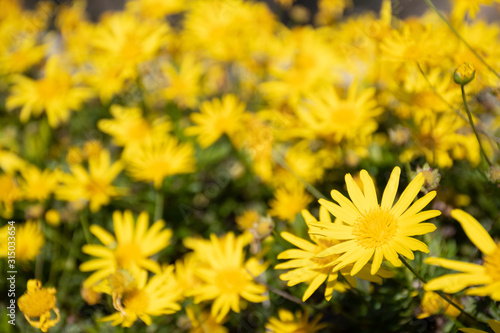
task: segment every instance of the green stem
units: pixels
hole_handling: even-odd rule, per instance
[[[279,153],[275,152],[273,152],[273,157],[276,162],[282,167],[288,171],[296,177],[296,179],[300,181],[311,194],[319,200],[320,199],[327,199],[323,194],[312,185],[305,180],[301,177],[288,165],[284,159]]]
[[[87,212],[80,214],[80,218],[84,235],[87,245],[91,243],[91,239],[89,229],[89,225],[87,217]]]
[[[154,221],[156,221],[160,219],[162,219],[163,215],[164,203],[164,198],[161,188],[156,190],[155,206]]]
[[[478,323],[485,324],[480,321],[470,314],[464,311],[465,310],[454,302],[442,292],[440,291],[435,291],[440,297],[452,306],[459,310],[461,314],[462,314],[469,318]],[[399,258],[406,267],[423,283],[426,284],[427,280],[424,278],[417,272],[412,267],[401,254],[399,254]]]
[[[36,279],[41,281],[42,280],[43,270],[43,256],[42,258],[43,253],[41,250],[40,253],[37,255],[35,265],[35,277]],[[44,233],[44,229],[43,224],[39,221],[38,223],[42,233]]]
[[[464,85],[461,85],[461,88],[462,96],[466,112],[467,112],[468,118],[479,145],[481,151],[485,159],[491,168],[493,166],[491,162],[487,156],[483,147],[478,133],[476,130],[472,117],[472,115],[469,109],[467,101],[465,92]]]
[[[458,38],[458,39],[464,43],[467,47],[485,66],[495,75],[500,79],[500,74],[499,74],[485,61],[483,57],[476,52],[472,47],[458,32],[451,24],[442,13],[438,11],[438,10],[432,2],[431,0],[424,0],[429,7],[435,12],[436,12],[441,19],[445,22],[452,31]]]

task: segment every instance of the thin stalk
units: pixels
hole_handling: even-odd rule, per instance
[[[305,180],[301,177],[288,165],[284,159],[279,153],[275,152],[273,152],[273,157],[276,162],[282,167],[294,175],[305,187],[316,199],[327,199],[323,194],[312,185]]]
[[[478,323],[484,324],[472,315],[468,313],[461,307],[454,302],[442,292],[440,291],[435,291],[440,297],[452,306],[459,310],[461,314],[462,314],[469,318]],[[428,281],[424,278],[417,272],[412,267],[401,254],[399,254],[399,258],[402,262],[422,283],[426,284]]]
[[[467,121],[467,118],[458,110],[442,96],[432,84],[419,63],[417,61],[417,67],[429,86],[436,95],[437,96],[451,109],[460,117],[465,121]],[[500,138],[497,137],[491,133],[482,128],[477,128],[478,132],[483,133],[481,134],[485,135],[498,144],[500,144]]]
[[[461,88],[462,96],[466,112],[467,112],[468,118],[479,145],[482,153],[489,166],[492,167],[493,165],[487,156],[483,147],[478,133],[476,130],[472,117],[472,115],[469,109],[467,101],[465,92],[464,85],[461,85]]]
[[[42,258],[43,253],[41,250],[40,253],[37,255],[35,265],[35,277],[36,279],[41,281],[42,280],[43,270],[43,256]],[[38,224],[41,231],[43,233],[44,229],[43,225],[39,220]]]
[[[80,218],[84,235],[87,245],[91,243],[91,239],[89,229],[89,225],[87,217],[87,212],[80,214]]]
[[[164,198],[161,188],[156,190],[155,206],[154,221],[156,221],[162,218],[163,216],[164,202]]]
[[[439,11],[432,2],[431,0],[424,0],[429,7],[446,23],[453,33],[457,36],[459,40],[463,42],[467,47],[485,66],[495,75],[500,79],[500,74],[499,74],[486,62],[482,56],[477,53],[472,47],[458,32],[451,24],[445,16],[440,12]]]

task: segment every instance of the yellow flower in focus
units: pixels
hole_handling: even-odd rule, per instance
[[[74,75],[64,69],[61,59],[57,56],[52,56],[47,60],[44,77],[38,80],[34,80],[27,77],[18,75],[13,78],[14,85],[11,89],[10,95],[6,101],[7,108],[11,110],[16,108],[21,107],[20,120],[25,123],[31,118],[31,115],[37,116],[41,115],[43,111],[47,114],[49,125],[54,128],[68,121],[70,116],[70,111],[78,111],[84,102],[92,96],[91,92],[88,88],[76,86],[77,82]]]
[[[198,267],[196,274],[203,280],[203,284],[192,290],[195,303],[214,299],[211,310],[211,315],[215,317],[217,322],[221,322],[231,309],[236,312],[240,313],[240,297],[255,303],[260,303],[268,298],[262,294],[267,290],[264,286],[257,283],[253,280],[264,272],[268,265],[259,263],[255,257],[245,261],[245,253],[243,249],[251,239],[251,235],[235,237],[233,233],[229,233],[219,238],[212,233],[209,241],[205,240],[187,239],[185,243],[186,247],[193,249],[197,257],[204,263]]]
[[[345,224],[311,223],[310,235],[324,238],[343,241],[326,249],[315,256],[319,258],[324,258],[336,254],[343,254],[332,263],[337,270],[354,263],[350,275],[355,275],[373,258],[371,270],[372,275],[377,273],[384,259],[397,267],[403,264],[398,257],[399,253],[411,260],[415,259],[413,251],[429,252],[427,245],[411,236],[426,234],[435,230],[436,226],[431,223],[420,223],[441,214],[439,210],[420,211],[437,195],[434,190],[412,204],[424,182],[424,176],[420,173],[413,179],[395,204],[394,203],[398,188],[401,169],[395,166],[383,194],[381,204],[378,203],[376,190],[372,179],[366,170],[360,171],[360,177],[363,183],[363,190],[356,184],[350,174],[345,175],[345,180],[351,201],[334,189],[331,193],[332,198],[341,205],[322,199],[318,200],[326,209]]]
[[[339,273],[348,281],[351,286],[355,287],[357,283],[356,279],[350,273],[352,266],[345,267],[340,270],[334,269],[333,264],[340,256],[339,254],[334,254],[330,256],[319,258],[315,256],[328,248],[340,243],[340,241],[330,239],[311,235],[313,243],[287,232],[282,232],[281,236],[286,240],[299,248],[286,250],[280,253],[277,258],[280,259],[288,259],[288,261],[275,266],[275,269],[293,269],[288,272],[280,275],[280,279],[288,281],[287,285],[292,286],[304,282],[309,285],[302,298],[303,303],[326,281],[325,298],[329,302],[333,294],[333,291],[337,289],[337,281]],[[379,277],[371,275],[368,265],[365,265],[357,275],[358,277],[371,282],[382,283],[381,277],[392,277],[391,273],[382,269],[378,272]],[[331,223],[330,215],[324,206],[320,206],[320,219],[321,223]],[[302,214],[308,226],[312,223],[319,223],[307,210],[303,210]],[[341,223],[338,219],[335,223]]]
[[[15,253],[16,260],[21,261],[25,261],[34,260],[41,250],[45,242],[45,239],[40,227],[40,222],[29,220],[20,225],[16,224],[15,239],[16,246]],[[6,225],[0,229],[0,257],[7,257],[8,249],[8,237],[14,237],[8,234],[8,225]]]
[[[125,193],[125,189],[116,187],[112,185],[113,180],[116,178],[123,168],[122,162],[118,161],[112,164],[111,163],[109,151],[103,149],[99,156],[89,159],[89,172],[83,166],[78,164],[74,165],[70,165],[71,174],[62,174],[61,179],[63,184],[56,191],[56,196],[59,200],[72,201],[88,201],[90,204],[90,210],[93,212],[100,210],[101,206],[109,204],[111,198],[120,196]]]
[[[92,259],[84,263],[79,267],[82,272],[96,271],[87,278],[82,286],[89,287],[112,274],[119,268],[128,269],[133,266],[146,269],[157,274],[160,270],[159,264],[155,261],[148,258],[164,249],[168,246],[172,233],[171,229],[163,229],[165,223],[161,220],[156,221],[148,230],[149,216],[147,212],[143,212],[138,216],[136,224],[134,218],[131,212],[127,210],[123,214],[117,210],[113,214],[113,221],[116,238],[114,236],[99,225],[91,225],[90,232],[98,238],[103,245],[86,244],[82,247],[82,251],[87,254],[97,257],[97,259]]]
[[[22,199],[23,192],[19,188],[15,180],[15,178],[6,174],[0,174],[0,188],[2,189],[0,192],[0,216],[7,218],[11,217],[14,211],[14,203]]]
[[[500,245],[496,244],[488,233],[477,220],[473,218],[470,214],[458,209],[451,210],[451,216],[460,223],[465,232],[468,237],[484,255],[484,257],[482,265],[441,258],[426,258],[425,263],[442,267],[460,272],[446,275],[433,279],[424,285],[424,289],[432,291],[439,290],[452,294],[456,293],[466,288],[470,288],[465,291],[466,295],[484,296],[488,296],[496,301],[500,301]],[[479,286],[472,288],[468,287]]]
[[[443,312],[448,316],[455,318],[460,315],[460,311],[452,306],[436,293],[431,291],[426,291],[421,301],[421,305],[422,313],[417,316],[417,319],[422,319],[426,318],[430,316],[439,314]],[[453,299],[454,303],[461,304],[455,299]]]
[[[150,140],[146,143],[136,146],[131,147],[125,151],[122,157],[126,162],[129,175],[135,180],[154,183],[155,188],[161,188],[164,177],[180,174],[190,173],[195,171],[195,166],[194,147],[189,143],[178,143],[177,138],[168,136],[157,139]]]
[[[303,185],[295,181],[288,184],[275,190],[274,194],[275,198],[271,200],[269,204],[271,208],[269,214],[283,220],[287,220],[289,222],[293,222],[297,214],[307,207],[308,204],[312,201],[312,197],[308,195]]]
[[[176,281],[173,274],[173,266],[164,266],[161,271],[148,280],[148,276],[147,271],[141,270],[136,272],[132,270],[133,283],[123,291],[121,298],[114,304],[117,312],[101,319],[103,321],[111,321],[113,326],[120,325],[123,327],[131,327],[137,319],[141,319],[148,326],[152,324],[151,316],[157,316],[174,313],[180,310],[181,306],[177,303],[180,299],[180,292],[176,287]],[[112,284],[110,293],[114,292]]]
[[[53,171],[46,169],[42,171],[35,166],[30,165],[21,170],[22,179],[19,180],[21,190],[23,191],[23,197],[29,200],[43,201],[48,199],[50,195],[54,192],[59,184],[61,173],[58,169]]]
[[[299,311],[295,312],[295,317],[292,312],[284,309],[279,309],[278,314],[278,318],[274,317],[271,317],[266,325],[266,330],[276,333],[296,333],[300,332],[309,333],[313,333],[318,332],[328,326],[326,323],[319,323],[322,317],[321,314],[315,316],[313,320],[309,323],[309,311],[307,310],[303,313]]]
[[[30,279],[27,284],[27,290],[18,300],[18,305],[19,309],[24,315],[29,324],[34,327],[39,329],[43,332],[47,332],[49,328],[54,327],[59,322],[60,318],[59,310],[56,306],[56,288],[43,288],[41,282],[38,280]],[[51,311],[55,312],[56,318],[51,319]],[[38,317],[38,321],[34,319]]]
[[[110,112],[114,119],[102,119],[98,121],[98,128],[103,132],[112,136],[113,138],[113,143],[118,146],[123,146],[139,144],[146,142],[154,137],[160,137],[171,130],[171,123],[162,117],[156,117],[152,124],[151,124],[143,117],[141,109],[136,107],[124,107],[117,105],[111,105]]]
[[[299,106],[298,116],[303,122],[305,129],[309,133],[305,136],[311,139],[322,138],[332,142],[337,143],[345,139],[349,140],[358,137],[370,136],[377,128],[378,124],[375,119],[382,111],[378,106],[375,97],[375,89],[371,88],[366,89],[358,94],[358,86],[357,82],[353,82],[349,88],[347,95],[345,99],[341,99],[333,87],[328,88],[308,96],[304,102]]]
[[[163,91],[163,96],[168,100],[173,100],[180,106],[184,108],[195,108],[198,104],[198,99],[202,96],[202,91],[200,81],[204,70],[202,64],[193,56],[188,54],[183,56],[178,70],[172,63],[165,63],[161,69],[167,81],[167,86]]]
[[[199,113],[195,113],[191,114],[191,119],[195,125],[186,129],[186,135],[196,135],[199,143],[204,148],[210,146],[224,134],[228,135],[230,139],[235,134],[242,129],[246,106],[244,103],[240,103],[236,95],[229,94],[220,99],[215,99],[202,103]]]

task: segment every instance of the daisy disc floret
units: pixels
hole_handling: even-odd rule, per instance
[[[392,172],[388,183],[384,191],[381,203],[378,203],[376,190],[372,179],[366,170],[360,171],[360,176],[363,186],[363,190],[358,186],[350,174],[345,175],[345,179],[350,200],[334,189],[331,193],[332,197],[339,205],[323,199],[318,200],[326,209],[345,224],[311,223],[310,235],[323,237],[343,241],[338,244],[331,246],[316,255],[321,258],[341,254],[332,264],[338,269],[354,264],[351,272],[352,276],[356,274],[372,259],[371,275],[376,274],[385,258],[396,267],[400,267],[402,263],[398,256],[400,254],[412,260],[414,259],[413,251],[429,252],[427,245],[411,236],[426,234],[436,229],[435,224],[422,222],[442,214],[438,210],[420,211],[437,195],[434,190],[412,204],[424,182],[423,174],[418,174],[410,183],[397,202],[393,205],[397,192],[401,170],[397,166]]]

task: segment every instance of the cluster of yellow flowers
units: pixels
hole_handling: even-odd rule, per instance
[[[292,0],[275,0],[275,5],[288,15],[291,24],[284,24],[265,2],[238,0],[129,0],[122,11],[106,12],[95,22],[87,17],[85,0],[58,5],[42,1],[33,9],[25,9],[20,0],[0,0],[0,218],[25,222],[16,229],[16,259],[37,276],[27,282],[27,292],[17,302],[28,323],[45,332],[61,321],[56,288],[43,288],[41,280],[53,282],[58,268],[67,273],[79,264],[82,298],[90,307],[109,299],[107,312],[98,314],[99,320],[128,328],[140,321],[153,326],[156,318],[176,313],[176,325],[190,332],[226,332],[229,319],[258,302],[268,315],[259,328],[274,332],[317,332],[329,326],[319,313],[310,319],[310,309],[293,312],[291,306],[271,304],[274,294],[303,306],[321,288],[327,305],[334,295],[394,278],[405,264],[421,280],[416,288],[422,290],[420,319],[443,312],[450,318],[471,316],[461,299],[443,293],[485,297],[500,302],[500,247],[481,223],[462,209],[472,200],[469,195],[453,202],[453,180],[464,170],[482,169],[483,183],[500,183],[499,159],[500,100],[500,25],[478,17],[481,6],[500,5],[500,0],[452,0],[450,14],[430,10],[422,16],[400,19],[393,15],[394,1],[383,0],[379,13],[365,12],[344,16],[354,5],[351,0],[318,0],[316,14]],[[475,263],[449,259],[451,255],[434,251],[427,236],[445,221],[430,221],[441,215],[454,218],[484,257]],[[202,185],[219,166],[230,164],[227,178],[238,194],[222,203]],[[407,261],[417,258],[419,262],[460,272],[424,280]],[[182,211],[186,196],[193,196],[189,220],[199,219],[199,211],[220,204],[196,228],[171,211]],[[42,275],[43,256],[56,256],[59,245],[70,251],[66,262]],[[0,257],[7,257],[8,225],[0,227]],[[498,312],[479,318],[499,332]],[[450,186],[430,209],[424,210],[436,197],[441,178]],[[333,188],[330,202],[318,191]],[[383,192],[377,190],[376,179],[388,182]],[[477,332],[463,327],[475,322],[464,322],[457,326],[465,332]],[[423,258],[416,251],[442,256]],[[309,207],[316,196],[320,206]],[[398,197],[399,184],[407,186]],[[305,289],[285,288],[305,284]]]

